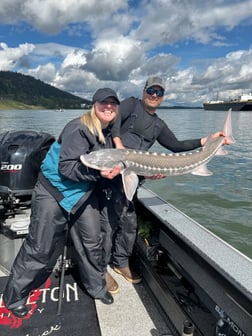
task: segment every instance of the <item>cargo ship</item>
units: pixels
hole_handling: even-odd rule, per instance
[[[252,111],[252,94],[250,93],[251,94],[246,94],[240,95],[237,99],[223,100],[212,100],[204,102],[203,105],[204,109],[206,110],[225,111],[231,108],[233,112],[234,111]]]

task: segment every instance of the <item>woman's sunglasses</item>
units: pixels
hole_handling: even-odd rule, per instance
[[[155,93],[157,97],[163,97],[164,95],[164,90],[162,89],[155,89],[151,87],[146,89],[146,93],[152,96],[153,96]]]

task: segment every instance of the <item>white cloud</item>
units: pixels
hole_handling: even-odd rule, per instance
[[[34,69],[28,70],[28,72],[27,72],[29,75],[41,80],[47,83],[53,83],[55,79],[56,71],[54,64],[50,63],[48,63],[48,64],[40,66]]]
[[[228,40],[228,35],[234,27],[246,25],[251,28],[252,18],[252,0],[215,0],[211,1],[191,0],[160,0],[128,2],[123,0],[104,0],[100,2],[96,0],[14,0],[10,1],[2,0],[0,10],[1,27],[8,23],[13,41],[4,41],[4,32],[0,33],[0,70],[17,70],[29,74],[64,90],[83,96],[90,96],[98,86],[110,86],[117,90],[122,98],[131,95],[141,95],[143,85],[149,75],[158,74],[167,79],[167,98],[170,103],[177,102],[194,103],[200,105],[204,99],[209,99],[214,91],[221,91],[223,95],[231,96],[237,94],[237,86],[242,90],[251,90],[252,84],[252,48],[242,49],[239,45],[241,38],[238,31],[236,40]],[[31,36],[31,42],[39,36],[38,43],[17,43],[14,48],[15,35],[24,37]],[[210,53],[219,49],[218,57]],[[183,64],[191,57],[192,63]],[[74,41],[79,38],[77,46]],[[22,35],[22,29],[27,35]]]
[[[76,49],[73,50],[67,54],[63,62],[62,63],[62,68],[70,67],[74,66],[79,67],[85,65],[87,61],[86,62],[86,57],[84,51]]]
[[[95,74],[98,79],[103,80],[109,80],[120,81],[127,80],[129,75],[131,71],[140,66],[143,59],[143,52],[139,43],[126,37],[119,36],[115,39],[111,40],[104,39],[96,41],[96,45],[94,49],[87,56],[87,62],[82,69],[89,71]]]
[[[125,9],[127,5],[124,0],[102,0],[98,4],[96,0],[60,0],[62,1],[54,0],[12,0],[11,2],[4,0],[1,3],[0,16],[1,23],[15,23],[24,21],[28,23],[36,29],[47,34],[51,35],[59,33],[67,24],[72,23],[87,22],[94,19],[98,21],[104,18],[104,14],[108,19],[112,13],[120,9]]]
[[[27,43],[19,45],[17,48],[9,48],[7,44],[5,43],[0,43],[0,69],[5,71],[12,70],[19,64],[17,63],[21,63],[23,58],[31,53],[34,49],[34,45]]]
[[[144,18],[134,32],[132,32],[133,36],[138,39],[147,40],[150,46],[156,46],[158,40],[158,44],[163,45],[168,44],[172,45],[179,41],[194,40],[201,43],[205,43],[217,41],[223,39],[220,35],[216,33],[216,29],[219,27],[229,30],[241,22],[247,19],[251,20],[252,4],[251,0],[238,2],[211,0],[213,1],[191,0],[192,1],[184,0],[155,0],[147,3],[146,5]]]

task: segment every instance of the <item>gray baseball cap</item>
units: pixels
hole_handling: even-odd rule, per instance
[[[164,90],[165,90],[166,84],[165,82],[161,77],[157,76],[153,76],[148,78],[145,85],[145,89],[147,89],[153,86],[159,86]]]

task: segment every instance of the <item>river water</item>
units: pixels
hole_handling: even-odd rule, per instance
[[[147,181],[145,185],[163,198],[171,203],[214,233],[252,259],[252,112],[232,112],[233,133],[236,143],[231,146],[225,146],[229,153],[225,157],[216,157],[208,164],[208,168],[213,172],[212,176],[204,177],[189,175],[168,178],[156,181]],[[84,110],[67,110],[63,111],[45,110],[26,110],[11,110],[9,111],[0,111],[0,132],[20,130],[37,130],[47,132],[57,137],[66,123],[70,120],[82,114]],[[201,137],[222,129],[226,113],[221,111],[206,111],[199,109],[180,110],[166,109],[160,109],[157,114],[166,121],[179,139],[185,139]],[[152,147],[151,151],[168,152],[157,144]]]

